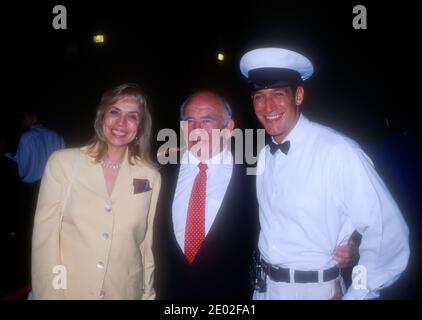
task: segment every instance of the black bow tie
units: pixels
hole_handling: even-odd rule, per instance
[[[269,142],[270,150],[271,154],[275,154],[276,151],[279,150],[285,154],[287,155],[290,147],[290,141],[285,141],[284,143],[278,144],[274,143],[274,142],[271,138],[270,144]]]

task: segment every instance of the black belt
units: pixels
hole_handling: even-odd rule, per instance
[[[287,268],[277,267],[274,266],[261,259],[261,263],[263,267],[263,271],[268,275],[271,280],[278,282],[290,282],[290,269]],[[308,271],[294,270],[293,276],[294,276],[293,283],[319,283],[318,275],[318,271]],[[336,266],[332,267],[323,271],[323,282],[330,281],[335,279],[339,276],[340,272],[339,268]]]

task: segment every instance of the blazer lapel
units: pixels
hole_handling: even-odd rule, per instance
[[[175,232],[174,234],[173,212],[172,214],[173,208],[173,203],[179,174],[180,168],[180,164],[176,165],[170,165],[170,167],[167,173],[169,178],[168,182],[170,187],[168,195],[169,196],[169,200],[168,202],[169,206],[168,210],[169,214],[168,219],[168,224],[170,229],[171,239],[172,241],[178,249],[180,254],[184,256],[183,250],[180,247],[176,239]]]
[[[220,223],[226,219],[228,214],[231,214],[229,210],[227,210],[227,205],[233,202],[232,196],[232,192],[236,186],[235,186],[239,169],[239,166],[233,163],[232,174],[228,185],[219,208],[216,215],[213,223],[204,241],[206,241],[214,232],[218,232],[219,227]],[[217,231],[213,230],[217,229]]]
[[[177,242],[174,232],[173,215],[173,202],[177,184],[178,177],[180,169],[180,164],[175,165],[171,164],[168,164],[161,167],[160,172],[162,181],[161,186],[160,196],[158,205],[160,217],[161,225],[159,230],[164,233],[169,245],[171,244],[172,248],[177,248],[177,254],[184,256],[182,250]]]
[[[102,198],[107,202],[109,198],[107,191],[102,167],[100,163],[95,163],[93,158],[86,154],[83,149],[79,149],[81,150],[81,159],[79,169],[77,174],[78,178],[83,187],[91,191]]]
[[[111,196],[109,196],[106,186],[106,183],[102,167],[100,163],[94,163],[94,159],[85,153],[81,151],[81,160],[79,174],[78,172],[79,180],[83,186],[104,199],[107,203],[114,200],[120,193],[129,194],[133,194],[133,187],[132,182],[133,176],[131,166],[128,162],[128,149],[126,149],[124,159],[117,175]]]
[[[134,177],[132,173],[133,170],[130,165],[128,161],[128,149],[126,149],[124,159],[118,173],[113,190],[110,197],[112,201],[119,197],[119,194],[124,194],[128,195],[133,194],[133,184],[132,182]]]

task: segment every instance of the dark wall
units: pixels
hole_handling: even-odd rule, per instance
[[[132,81],[141,83],[150,97],[156,129],[175,125],[180,104],[186,96],[197,88],[206,87],[216,88],[226,94],[233,105],[241,126],[257,127],[244,81],[237,68],[241,55],[250,49],[262,46],[283,46],[303,52],[315,63],[315,75],[308,81],[307,100],[304,112],[314,119],[333,126],[360,140],[375,138],[383,133],[384,119],[388,114],[397,119],[399,114],[403,121],[421,119],[420,114],[411,109],[415,103],[403,95],[408,81],[406,63],[415,54],[403,37],[403,30],[413,30],[412,19],[399,18],[412,13],[409,8],[396,6],[393,14],[389,7],[374,3],[349,1],[341,4],[321,2],[253,1],[225,3],[207,1],[194,3],[180,1],[167,3],[138,1],[97,2],[63,1],[67,9],[68,30],[54,30],[52,26],[54,2],[9,5],[2,10],[2,27],[6,34],[4,42],[6,50],[6,98],[3,102],[9,114],[24,104],[35,104],[46,116],[46,121],[63,132],[69,144],[83,144],[92,134],[92,124],[95,108],[103,91],[118,83]],[[352,9],[355,4],[365,4],[368,10],[368,30],[356,30],[352,28]],[[106,34],[106,45],[96,47],[91,41],[93,33],[101,31]],[[222,64],[215,60],[216,50],[225,50],[228,59]]]

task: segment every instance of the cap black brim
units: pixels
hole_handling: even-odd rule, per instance
[[[302,81],[300,73],[294,70],[282,68],[259,68],[248,71],[248,77],[250,89],[254,91],[264,89],[273,88],[277,88],[300,84]]]

